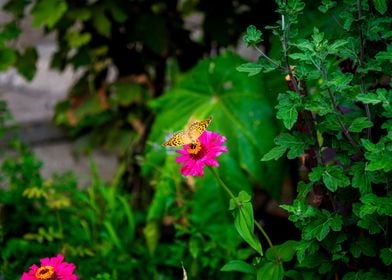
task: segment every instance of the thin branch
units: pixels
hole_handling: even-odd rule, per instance
[[[352,146],[358,149],[359,149],[358,145],[351,136],[351,135],[348,130],[343,123],[339,115],[340,113],[334,96],[330,88],[331,87],[327,87],[327,91],[331,101],[333,108],[335,112],[335,115],[339,125],[341,128],[344,134]],[[321,72],[324,80],[327,82],[328,82],[328,77],[324,66],[321,67]]]
[[[283,67],[279,65],[279,64],[269,57],[260,49],[256,46],[253,47],[268,61],[276,67],[279,68],[283,69],[281,68]]]
[[[359,66],[362,66],[364,61],[364,41],[363,36],[362,25],[360,21],[362,17],[362,7],[361,0],[357,0],[358,16],[359,27],[360,47],[360,57]],[[361,93],[364,94],[365,92],[365,87],[364,74],[362,73],[360,74],[361,86],[360,84]],[[368,104],[364,104],[366,115],[369,121],[371,121],[371,115],[370,111],[369,106]],[[371,130],[370,126],[367,130],[368,138],[369,139],[371,139]]]
[[[295,92],[299,95],[301,95],[300,89],[297,82],[292,69],[290,66],[288,56],[288,39],[287,39],[289,32],[289,26],[288,24],[286,29],[285,26],[282,26],[283,38],[283,42],[282,42],[284,57],[285,65],[285,69],[288,73],[290,78],[290,80],[293,85]],[[305,113],[304,116],[306,124],[308,128],[311,135],[316,143],[318,143],[317,136],[316,132],[314,128],[314,116]],[[318,145],[318,149],[315,152],[316,157],[318,164],[322,163],[321,157],[320,148]],[[312,120],[309,120],[311,116]]]

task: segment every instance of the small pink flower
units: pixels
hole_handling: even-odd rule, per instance
[[[223,145],[227,138],[217,133],[208,131],[204,131],[195,144],[190,144],[184,145],[183,149],[177,150],[181,155],[176,158],[176,163],[183,163],[183,164],[180,170],[183,176],[204,176],[204,166],[219,166],[219,162],[215,159],[224,152],[228,152],[227,147]]]
[[[23,273],[21,280],[77,280],[78,278],[74,273],[76,266],[72,263],[63,262],[64,258],[60,253],[56,257],[50,258],[44,258],[40,260],[40,267],[34,264],[30,268],[28,273]]]

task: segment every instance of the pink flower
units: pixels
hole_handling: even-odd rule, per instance
[[[183,163],[183,164],[180,170],[184,176],[204,176],[204,166],[219,166],[219,162],[215,159],[224,152],[228,152],[227,147],[222,146],[226,139],[227,138],[217,133],[208,131],[204,131],[195,144],[190,144],[184,145],[183,149],[177,150],[181,155],[176,158],[176,163]]]
[[[77,280],[78,278],[74,273],[76,266],[72,263],[63,262],[64,258],[60,253],[56,257],[50,258],[44,258],[40,260],[40,267],[34,264],[30,268],[28,273],[23,273],[21,280]]]

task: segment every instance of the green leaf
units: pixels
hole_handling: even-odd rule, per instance
[[[307,258],[312,257],[316,254],[319,249],[319,245],[317,241],[316,243],[316,240],[310,240],[310,241],[302,239],[302,240],[299,241],[297,245],[297,257],[299,262],[303,267],[303,265],[307,266],[304,263]]]
[[[370,121],[369,121],[367,117],[361,117],[354,119],[350,126],[349,127],[349,131],[352,132],[361,132],[363,129],[368,128],[373,126],[373,123]]]
[[[26,48],[23,53],[20,54],[15,65],[19,73],[29,81],[31,81],[34,77],[37,69],[36,67],[36,63],[38,58],[38,54],[35,48]]]
[[[244,240],[254,249],[261,255],[263,254],[260,242],[259,241],[254,233],[254,223],[253,208],[251,203],[249,200],[249,195],[243,191],[237,198],[237,202],[241,205],[233,210],[234,220],[234,224],[237,231]]]
[[[370,257],[372,257],[376,256],[376,250],[377,246],[372,238],[368,238],[361,236],[359,236],[357,240],[353,240],[351,244],[350,251],[353,255],[355,258],[359,258],[362,255]]]
[[[58,22],[67,10],[68,8],[67,2],[64,0],[38,0],[32,9],[31,13],[33,17],[33,27],[40,27],[46,25],[51,28]]]
[[[305,61],[309,61],[311,58],[312,57],[308,54],[304,53],[293,53],[289,54],[289,57],[295,60]]]
[[[220,166],[218,171],[224,182],[237,182],[231,186],[233,191],[238,192],[242,189],[251,190],[251,180],[262,182],[265,190],[275,197],[279,197],[282,180],[283,169],[281,161],[260,162],[260,158],[274,146],[274,138],[278,135],[279,127],[275,118],[273,106],[258,76],[245,79],[243,74],[236,71],[235,67],[245,61],[232,53],[227,52],[215,58],[203,60],[194,68],[181,76],[178,83],[160,97],[155,99],[149,104],[157,116],[151,131],[147,148],[147,162],[149,157],[155,157],[153,161],[160,165],[164,164],[165,157],[175,157],[175,154],[168,154],[161,144],[168,135],[185,127],[191,116],[202,119],[211,115],[213,119],[207,130],[219,132],[227,138],[225,144],[228,148],[228,153],[223,153],[218,159]],[[143,173],[153,175],[151,165],[143,165]],[[198,180],[195,184],[203,184]]]
[[[291,129],[297,120],[298,116],[297,108],[301,105],[301,97],[297,94],[294,92],[290,91],[285,94],[279,94],[278,97],[278,106],[277,104],[276,108],[278,111],[276,117],[279,119],[283,120],[283,124],[287,129]]]
[[[265,161],[273,159],[277,159],[282,156],[285,151],[288,150],[287,159],[293,159],[303,154],[305,149],[308,147],[311,142],[309,138],[306,138],[299,134],[294,135],[287,133],[283,133],[275,138],[275,144],[279,146],[275,147],[262,157],[262,161]]]
[[[81,33],[77,31],[70,31],[72,32],[67,33],[66,38],[70,47],[73,48],[78,48],[88,43],[91,39],[91,34],[86,32],[85,33]]]
[[[318,182],[322,177],[322,180],[325,185],[330,191],[334,192],[336,191],[338,187],[344,187],[349,186],[350,182],[349,178],[345,175],[343,169],[339,166],[330,165],[328,166],[318,166],[312,169],[311,173],[309,175],[310,180],[313,182]]]
[[[362,102],[362,103],[375,105],[376,104],[381,103],[383,101],[377,94],[373,93],[368,93],[364,94],[358,94],[356,98],[357,100]]]
[[[359,213],[360,217],[364,217],[366,215],[372,214],[376,212],[380,215],[392,216],[392,199],[389,197],[379,197],[374,194],[368,194],[361,197],[361,200],[363,203]]]
[[[148,222],[143,230],[144,237],[145,237],[148,249],[151,254],[153,254],[154,253],[156,248],[157,248],[159,236],[159,230],[158,223],[155,221],[151,221],[149,222]]]
[[[320,5],[318,9],[323,13],[325,13],[332,8],[336,6],[336,2],[331,0],[324,0],[322,1],[322,5]]]
[[[248,46],[252,46],[256,45],[262,41],[261,35],[262,37],[262,32],[255,27],[254,25],[250,25],[247,29],[246,35],[244,35],[243,39],[244,43]]]
[[[347,45],[348,44],[348,40],[344,39],[340,39],[342,40],[337,40],[333,42],[333,43],[329,45],[328,49],[328,53],[331,54],[338,54],[343,46]]]
[[[376,9],[379,13],[383,15],[387,10],[387,1],[385,0],[373,0],[374,5]]]
[[[341,215],[335,214],[331,214],[325,210],[320,213],[318,213],[316,217],[309,223],[303,228],[302,235],[305,240],[310,240],[314,238],[321,242],[328,234],[330,230],[337,231],[341,230],[343,224],[343,220]]]
[[[352,180],[352,185],[354,188],[358,188],[361,194],[363,195],[371,192],[371,181],[372,179],[371,172],[365,170],[365,164],[363,163],[358,163],[354,165],[353,165],[350,170],[351,175],[353,175]]]
[[[378,60],[386,60],[390,62],[391,60],[392,62],[392,45],[388,45],[387,49],[388,50],[384,52],[382,51],[383,52],[378,52],[375,57]]]
[[[221,271],[235,271],[244,273],[249,274],[255,274],[256,272],[255,268],[251,265],[241,260],[232,260],[225,264],[221,269]]]
[[[384,139],[381,140],[380,143],[376,144],[371,143],[369,140],[365,139],[361,139],[362,144],[366,148],[367,152],[366,151],[365,156],[369,161],[369,162],[366,167],[366,171],[371,171],[384,170],[385,172],[389,172],[392,168],[392,161],[390,160],[392,156],[392,151],[388,149],[384,143],[382,142]]]
[[[392,263],[392,247],[388,248],[384,248],[380,250],[380,257],[381,259],[385,265],[390,266]]]
[[[17,25],[15,21],[11,21],[3,26],[2,27],[0,30],[0,44],[4,42],[9,41],[15,39],[21,34],[21,30],[19,26]]]
[[[304,240],[310,240],[314,238],[315,238],[319,241],[322,241],[328,234],[330,230],[330,227],[326,220],[319,218],[317,218],[311,222],[305,227],[304,228],[302,234]]]
[[[2,48],[0,45],[0,71],[4,71],[6,70],[16,61],[17,57],[14,50],[13,50],[9,48]]]
[[[273,159],[276,160],[278,159],[286,152],[287,148],[288,147],[282,146],[277,146],[273,148],[262,157],[261,161],[269,161]]]
[[[241,65],[236,68],[237,71],[242,72],[248,73],[248,77],[256,75],[260,73],[262,69],[262,67],[260,64],[254,63],[246,63]]]
[[[108,18],[105,14],[103,10],[98,9],[94,11],[92,15],[93,17],[93,25],[99,34],[100,34],[105,37],[109,38],[111,34],[111,23]]]
[[[276,245],[274,245],[275,249],[269,248],[266,252],[266,258],[271,261],[273,261],[276,259],[274,254],[274,250],[276,252],[279,258],[282,262],[286,262],[291,261],[294,255],[295,255],[296,249],[298,242],[293,240],[288,240],[282,244]]]
[[[257,274],[257,280],[266,280],[264,279],[273,280],[280,280],[284,278],[284,270],[283,266],[281,262],[268,262],[258,269]]]

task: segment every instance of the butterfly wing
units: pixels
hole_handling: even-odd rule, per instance
[[[162,144],[164,146],[168,146],[170,147],[175,146],[179,146],[187,144],[189,144],[192,142],[192,138],[191,140],[186,132],[187,131],[177,131],[179,132],[175,132],[167,141]]]
[[[176,132],[165,142],[161,145],[170,147],[173,146],[180,146],[188,144],[195,142],[206,129],[211,121],[213,117],[209,117],[208,119],[201,121],[194,122],[189,125],[187,129]]]
[[[192,139],[192,142],[196,141],[200,136],[206,129],[210,123],[212,119],[212,117],[209,117],[208,119],[198,122],[196,122],[190,125],[187,131],[188,133],[189,138]]]

